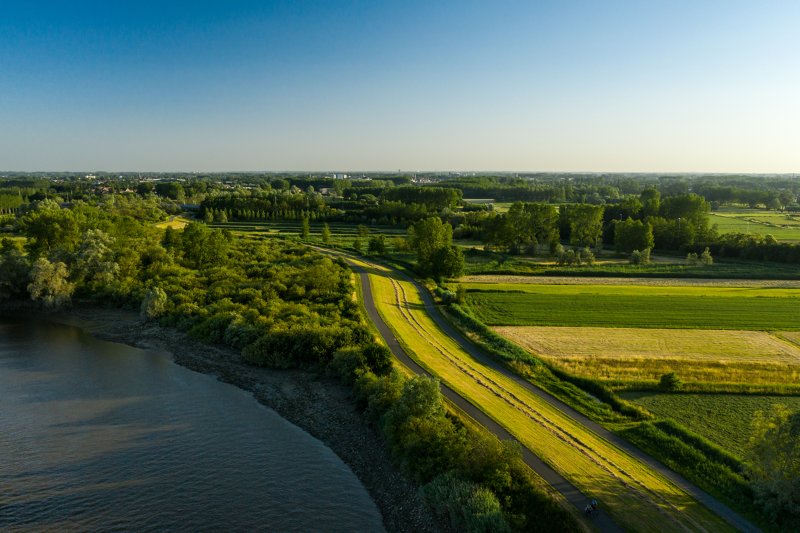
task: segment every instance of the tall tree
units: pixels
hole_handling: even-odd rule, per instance
[[[52,263],[45,258],[41,257],[34,262],[30,274],[31,282],[27,285],[32,300],[40,302],[46,309],[58,309],[69,302],[75,286],[68,281],[69,272],[66,265],[61,262]]]
[[[566,226],[568,226],[571,244],[581,246],[597,246],[600,242],[603,226],[603,206],[587,204],[575,204],[571,205],[562,206],[561,211],[561,216]]]
[[[439,217],[431,217],[418,221],[409,228],[409,239],[412,249],[416,251],[417,257],[417,262],[421,270],[426,273],[432,273],[434,270],[434,256],[439,249],[445,248],[450,246],[452,242],[452,226],[446,223],[443,223]]]
[[[630,217],[623,221],[614,221],[614,241],[616,252],[622,252],[629,253],[635,250],[642,251],[646,249],[652,249],[654,245],[653,228],[649,222],[643,222],[639,220],[634,220]]]

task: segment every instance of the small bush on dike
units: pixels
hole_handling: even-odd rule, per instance
[[[661,376],[659,384],[659,388],[664,391],[671,392],[677,391],[681,389],[683,384],[682,380],[679,378],[675,372],[671,372]]]

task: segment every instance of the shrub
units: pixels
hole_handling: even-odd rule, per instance
[[[454,531],[476,532],[496,532],[501,533],[511,530],[503,515],[500,504],[497,498],[491,491],[476,484],[461,480],[452,473],[447,473],[439,476],[421,489],[423,496],[428,504],[441,519],[446,519]]]
[[[650,256],[651,254],[651,249],[646,247],[643,251],[635,250],[631,253],[629,259],[629,263],[635,265],[643,265],[650,264],[651,260]]]
[[[659,389],[670,392],[680,390],[683,384],[682,380],[678,377],[676,373],[671,372],[661,376],[659,384]]]

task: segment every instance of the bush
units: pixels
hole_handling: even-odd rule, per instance
[[[446,519],[449,524],[454,531],[477,532],[508,532],[510,528],[503,515],[500,504],[497,498],[491,491],[476,484],[461,480],[452,473],[447,473],[439,476],[421,489],[423,496],[428,504],[440,519]]]
[[[629,263],[635,265],[643,265],[650,264],[651,260],[651,249],[646,247],[643,251],[635,250],[631,253],[629,259]]]
[[[713,259],[711,255],[710,251],[708,247],[706,247],[699,257],[699,262],[705,266],[711,266],[713,263]]]
[[[661,376],[659,384],[659,388],[664,391],[671,392],[675,391],[680,390],[683,384],[682,380],[678,377],[676,373],[671,372]]]

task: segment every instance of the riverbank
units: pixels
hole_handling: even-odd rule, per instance
[[[168,352],[177,364],[198,372],[214,375],[220,380],[252,393],[259,402],[275,411],[281,416],[323,442],[349,466],[367,490],[381,513],[385,528],[390,532],[437,531],[442,529],[418,494],[418,488],[408,481],[392,464],[388,452],[378,434],[370,428],[349,397],[348,389],[332,379],[304,370],[276,370],[255,367],[242,363],[238,353],[226,347],[205,345],[176,330],[143,322],[136,312],[78,306],[67,312],[43,315],[37,313],[33,307],[22,305],[0,307],[0,315],[28,315],[83,328],[97,338],[142,348]]]

